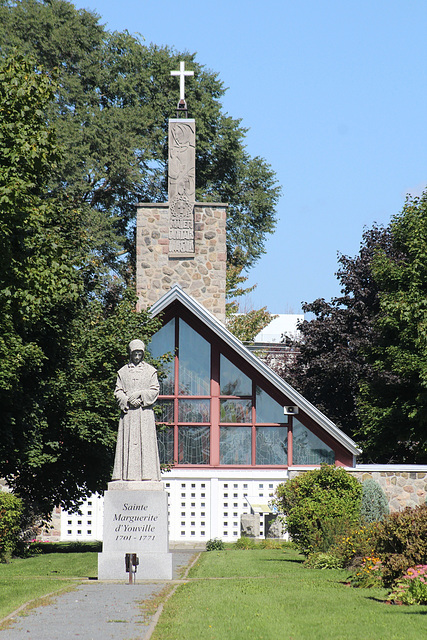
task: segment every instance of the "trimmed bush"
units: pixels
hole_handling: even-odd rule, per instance
[[[389,505],[385,493],[378,483],[372,479],[367,479],[362,484],[361,510],[360,510],[362,522],[368,524],[381,521],[385,515],[389,514]]]
[[[275,503],[279,511],[286,515],[285,526],[300,550],[306,555],[319,551],[327,552],[335,542],[358,523],[360,518],[360,504],[362,487],[358,480],[342,468],[324,464],[320,469],[308,471],[277,487]]]
[[[427,564],[427,505],[423,505],[413,509],[408,507],[404,511],[391,514],[385,517],[383,522],[379,524],[376,539],[376,552],[381,558],[383,566],[383,582],[386,587],[391,587],[395,581],[404,575],[409,568]]]
[[[0,562],[7,562],[15,551],[20,541],[21,524],[21,520],[23,512],[23,505],[21,499],[10,493],[6,492],[0,492]]]

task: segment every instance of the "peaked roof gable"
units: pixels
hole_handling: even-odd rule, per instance
[[[150,309],[150,313],[154,317],[166,310],[173,303],[178,301],[191,313],[196,317],[224,342],[244,359],[249,364],[280,391],[289,398],[291,402],[309,416],[331,436],[355,456],[359,455],[361,451],[351,439],[320,411],[253,353],[236,337],[211,313],[185,292],[179,285],[175,284],[172,288],[157,301]]]

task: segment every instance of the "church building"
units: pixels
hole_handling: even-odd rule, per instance
[[[158,439],[160,462],[170,469],[162,474],[169,497],[169,535],[171,542],[202,542],[217,537],[230,542],[240,537],[242,516],[253,513],[259,516],[260,536],[264,536],[274,515],[269,504],[277,486],[296,472],[325,463],[353,467],[359,451],[353,441],[227,330],[225,323],[226,252],[226,203],[195,202],[195,121],[187,118],[184,90],[184,76],[191,74],[180,65],[180,97],[177,118],[169,121],[168,203],[139,204],[137,218],[137,292],[140,309],[149,307],[153,316],[160,318],[162,326],[146,349],[155,357],[169,353],[158,402]],[[81,515],[62,514],[61,540],[100,539],[103,498],[94,495],[83,507]]]

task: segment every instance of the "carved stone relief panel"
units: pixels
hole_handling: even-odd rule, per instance
[[[194,255],[194,213],[195,191],[195,120],[181,119],[171,120],[169,122],[169,172],[168,179],[169,213],[170,220],[169,229],[169,257],[189,257]]]

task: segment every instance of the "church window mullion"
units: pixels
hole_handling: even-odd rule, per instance
[[[219,466],[220,462],[219,433],[220,411],[220,402],[219,397],[220,393],[219,376],[219,351],[215,344],[212,345],[211,360],[211,440],[211,466]]]

